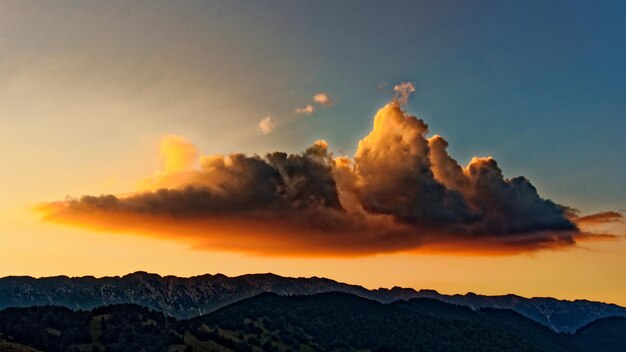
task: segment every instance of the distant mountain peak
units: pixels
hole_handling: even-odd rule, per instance
[[[439,292],[437,290],[429,289],[421,289],[417,292],[420,294],[430,294],[439,295]]]

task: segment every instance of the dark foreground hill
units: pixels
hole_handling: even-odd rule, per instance
[[[5,352],[38,352],[38,350],[32,348],[25,345],[12,342],[4,341],[0,340],[0,351]]]
[[[597,320],[580,329],[574,336],[574,340],[580,345],[593,346],[595,351],[601,352],[626,351],[626,318],[620,317],[611,317]]]
[[[562,334],[555,334],[553,330],[511,310],[505,309],[483,308],[479,310],[473,310],[469,307],[445,303],[437,300],[425,298],[417,298],[406,301],[399,301],[392,303],[392,305],[420,313],[429,316],[445,319],[457,319],[472,322],[492,329],[505,331],[518,337],[525,341],[546,351],[563,352],[575,350],[575,345],[570,342],[570,335]]]
[[[584,352],[625,351],[626,319],[622,318],[600,320],[587,326],[574,335],[556,333],[549,329],[510,310],[489,309],[477,311],[432,300],[415,300],[385,304],[345,293],[333,292],[306,296],[281,296],[271,293],[265,293],[227,306],[207,315],[185,320],[179,320],[138,305],[130,304],[101,307],[90,311],[73,311],[67,308],[50,306],[6,309],[0,312],[0,347],[9,346],[18,351],[86,351],[133,352],[169,351],[173,352],[232,351],[250,352],[271,351],[481,351],[530,351],[561,351]]]
[[[229,277],[219,274],[183,278],[138,272],[121,277],[80,277],[72,278],[61,276],[36,279],[31,277],[10,277],[0,278],[0,309],[8,307],[22,307],[38,305],[57,305],[75,309],[89,310],[106,305],[133,303],[148,307],[181,319],[191,318],[212,312],[227,305],[256,295],[263,292],[272,292],[284,295],[309,295],[325,292],[345,292],[384,303],[415,298],[429,298],[470,307],[474,309],[489,308],[511,309],[558,332],[572,332],[594,320],[612,316],[626,316],[626,309],[615,305],[583,300],[567,301],[550,298],[526,298],[513,295],[498,296],[464,295],[444,295],[431,290],[415,290],[408,288],[400,288],[368,290],[360,286],[346,284],[323,278],[290,278],[269,274],[257,274]]]

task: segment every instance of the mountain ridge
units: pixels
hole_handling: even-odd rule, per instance
[[[482,294],[469,291],[464,294],[458,293],[453,294],[441,293],[437,290],[433,289],[415,289],[410,287],[394,286],[390,288],[383,287],[371,288],[356,284],[350,284],[325,277],[315,276],[300,276],[296,277],[290,276],[283,276],[269,272],[263,273],[254,273],[230,276],[221,273],[211,274],[204,274],[188,276],[164,275],[142,271],[137,271],[123,275],[102,276],[98,277],[92,275],[74,276],[63,275],[43,276],[38,277],[27,275],[11,275],[0,277],[0,280],[9,279],[30,279],[37,280],[63,278],[64,279],[93,279],[97,280],[106,279],[121,279],[135,276],[137,274],[143,274],[149,276],[153,276],[164,279],[172,278],[179,279],[189,279],[211,277],[221,277],[233,279],[248,277],[273,276],[278,278],[287,279],[309,279],[329,281],[329,282],[356,287],[375,292],[387,291],[391,292],[400,290],[405,291],[412,291],[419,294],[426,294],[430,293],[448,297],[464,297],[468,296],[489,297],[508,297],[526,299],[550,299],[562,302],[574,302],[597,303],[622,308],[626,308],[616,303],[592,300],[583,298],[573,299],[558,298],[550,296],[537,296],[527,297],[512,293],[491,295]]]
[[[143,271],[139,271],[120,276],[106,276],[98,278],[91,276],[70,277],[63,275],[49,277],[11,276],[0,278],[0,308],[40,305],[59,305],[74,309],[89,309],[112,304],[136,303],[178,318],[190,318],[212,312],[227,305],[263,292],[272,292],[285,295],[307,295],[332,291],[343,292],[385,303],[416,298],[429,298],[448,303],[466,306],[476,310],[483,308],[511,309],[558,332],[572,333],[592,321],[611,316],[626,316],[626,308],[612,303],[597,302],[583,299],[564,300],[548,297],[536,297],[528,298],[512,294],[493,296],[480,295],[473,293],[446,295],[431,289],[416,289],[400,287],[369,289],[359,285],[348,284],[324,277],[285,277],[271,273],[246,274],[230,277],[220,273],[181,277],[170,275],[163,276]]]

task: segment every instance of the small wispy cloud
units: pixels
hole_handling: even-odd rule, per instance
[[[314,102],[323,106],[330,106],[333,104],[333,100],[330,98],[328,94],[324,92],[321,92],[313,96],[313,102]]]
[[[327,107],[331,106],[334,102],[328,94],[324,92],[321,92],[316,94],[311,98],[311,102],[304,106],[296,108],[295,111],[298,114],[302,114],[311,115],[316,110],[318,106]]]
[[[275,126],[273,122],[271,120],[271,116],[268,115],[259,122],[257,126],[261,131],[264,135],[270,134],[273,130]]]
[[[294,111],[298,114],[305,114],[309,115],[313,113],[315,111],[315,107],[313,105],[309,104],[305,105],[307,106],[295,108],[297,109]]]
[[[393,89],[395,94],[394,101],[401,105],[407,105],[410,94],[414,92],[415,90],[414,84],[411,82],[404,82],[397,85],[395,85]]]

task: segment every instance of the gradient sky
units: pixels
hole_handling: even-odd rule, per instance
[[[119,194],[135,190],[140,181],[160,168],[158,144],[163,135],[181,135],[205,154],[240,152],[261,154],[278,150],[297,153],[323,138],[333,150],[353,156],[358,141],[370,131],[375,112],[391,99],[393,85],[411,80],[416,88],[406,108],[429,124],[431,130],[450,141],[449,151],[463,166],[474,156],[494,156],[506,177],[525,175],[544,197],[589,213],[626,208],[626,26],[626,3],[619,1],[591,2],[413,1],[314,1],[221,1],[53,2],[0,0],[0,148],[4,160],[0,179],[0,275],[118,275],[139,270],[168,274],[189,275],[220,272],[231,275],[261,271],[293,276],[324,276],[370,287],[398,285],[457,293],[514,294],[602,300],[626,305],[626,240],[586,244],[581,248],[501,256],[419,253],[382,254],[357,258],[271,257],[211,250],[195,250],[179,242],[65,227],[42,222],[31,209],[39,203],[88,194]],[[312,95],[325,91],[333,100],[332,106],[317,105],[312,115],[297,114],[294,109],[311,104]],[[269,115],[275,128],[264,135],[256,124]]]

